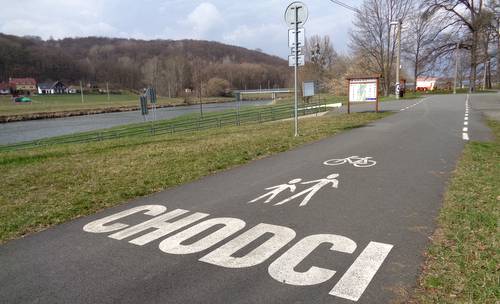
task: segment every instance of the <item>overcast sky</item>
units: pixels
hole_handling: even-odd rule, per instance
[[[212,40],[254,49],[259,48],[269,53],[283,57],[288,56],[287,37],[287,27],[283,19],[284,10],[291,0],[254,0],[250,1],[214,0],[51,0],[0,0],[3,13],[0,22],[0,32],[17,35],[36,35],[44,39],[53,38],[92,36],[101,36],[146,39],[182,39],[186,38]],[[352,12],[332,3],[328,0],[304,0],[309,8],[309,19],[305,26],[307,36],[317,34],[330,36],[335,48],[342,52],[347,50],[348,33],[353,16]],[[354,6],[359,6],[362,0],[345,0],[344,2]]]

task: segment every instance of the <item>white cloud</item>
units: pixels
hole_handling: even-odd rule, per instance
[[[70,0],[66,1],[50,0],[29,0],[27,1],[10,1],[3,5],[2,9],[7,12],[21,12],[23,13],[5,14],[0,23],[0,31],[6,33],[18,35],[36,35],[46,39],[50,37],[58,38],[95,35],[105,36],[116,35],[118,31],[103,18],[103,6],[102,1],[96,0]]]
[[[259,48],[263,48],[265,42],[265,48],[274,50],[271,52],[280,55],[283,51],[286,52],[288,35],[287,37],[287,27],[282,24],[262,24],[254,26],[245,25],[241,25],[223,35],[223,42],[242,46],[253,49]],[[278,50],[280,51],[273,51]]]
[[[36,35],[46,39],[50,37],[58,38],[82,36],[104,36],[149,39],[161,38],[166,39],[203,39],[220,41],[254,49],[260,48],[267,52],[286,57],[289,52],[287,45],[287,28],[283,18],[283,12],[291,0],[256,0],[250,1],[218,0],[104,0],[0,0],[4,14],[0,20],[0,32],[17,35]],[[330,36],[336,48],[340,50],[347,50],[347,32],[352,20],[352,13],[328,1],[318,0],[306,0],[310,14],[308,23],[305,25],[307,36],[317,34]],[[363,0],[351,0],[351,5],[360,5]]]
[[[223,20],[222,15],[219,11],[216,6],[209,2],[203,2],[196,7],[187,17],[185,23],[190,26],[192,35],[195,37],[200,38],[206,37],[209,33],[215,30],[218,26],[222,26]]]

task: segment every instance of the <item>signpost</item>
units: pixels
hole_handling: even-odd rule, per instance
[[[349,84],[348,91],[348,112],[350,115],[350,102],[375,102],[376,106],[376,112],[380,111],[379,110],[379,97],[378,93],[379,83],[379,76],[374,76],[370,77],[352,77],[347,79]]]
[[[292,50],[292,54],[289,58],[289,65],[294,67],[295,89],[295,103],[294,114],[295,136],[299,136],[298,129],[298,66],[303,66],[305,63],[305,57],[301,51],[305,44],[305,30],[303,26],[306,22],[308,18],[308,10],[305,4],[297,1],[290,4],[285,11],[285,21],[289,28],[288,34],[289,38],[289,46]]]
[[[140,100],[141,114],[142,114],[145,121],[146,121],[146,114],[147,116],[149,112],[147,104],[147,97],[143,95],[140,96]]]

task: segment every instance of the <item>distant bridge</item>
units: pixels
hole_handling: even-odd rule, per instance
[[[272,95],[272,99],[275,100],[277,95],[277,94],[284,93],[293,93],[294,91],[293,89],[285,88],[279,88],[277,89],[266,89],[246,90],[236,90],[234,91],[236,98],[237,101],[241,100],[243,95],[258,94],[270,94]]]

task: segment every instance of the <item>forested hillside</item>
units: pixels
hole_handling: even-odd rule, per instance
[[[141,40],[91,37],[85,38],[70,38],[44,41],[37,37],[22,37],[0,34],[0,81],[5,81],[12,77],[32,77],[40,82],[60,80],[72,85],[81,81],[101,86],[108,81],[111,88],[118,89],[139,89],[149,84],[154,84],[159,88],[160,94],[176,96],[188,88],[198,91],[201,86],[204,91],[209,82],[216,83],[239,89],[250,88],[287,86],[289,74],[286,61],[280,58],[244,48],[206,41],[186,40],[177,41],[169,40],[159,40],[147,41]]]

